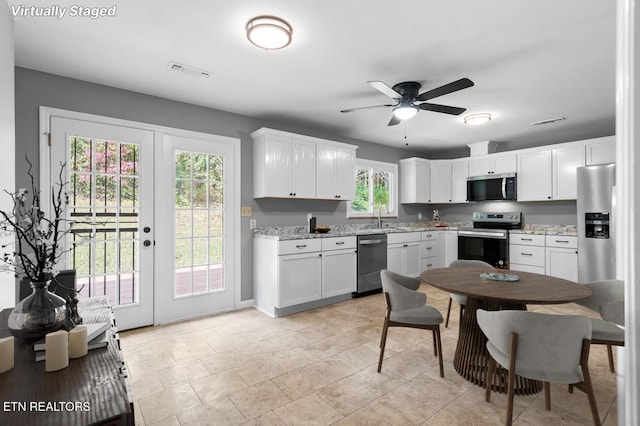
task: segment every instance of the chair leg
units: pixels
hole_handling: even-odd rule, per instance
[[[460,305],[459,320],[459,327],[462,327],[463,317],[465,309],[465,305]]]
[[[513,410],[514,400],[514,390],[515,374],[516,362],[517,344],[518,336],[516,333],[512,333],[511,337],[509,370],[508,375],[507,409],[506,424],[508,426],[512,425]]]
[[[490,402],[490,397],[493,379],[495,364],[495,362],[491,356],[489,356],[488,361],[488,370],[486,378],[485,400],[486,402]]]
[[[452,298],[450,297],[447,310],[445,325],[445,328],[448,328],[448,326],[450,314],[452,303]]]
[[[588,366],[588,361],[590,345],[590,341],[584,339],[583,344],[581,359],[581,367],[583,375],[583,381],[580,385],[584,385],[584,390],[588,397],[588,399],[591,410],[593,421],[595,426],[601,426],[600,418],[598,412],[597,405]]]
[[[571,394],[573,394],[574,386],[573,384],[569,384],[568,387],[568,392]]]
[[[544,382],[545,402],[545,408],[548,412],[549,411],[551,410],[550,389],[550,382],[546,381]]]
[[[440,377],[444,378],[443,361],[443,357],[441,343],[441,337],[439,325],[438,325],[436,329],[437,345],[438,358],[439,360]]]
[[[613,357],[612,345],[607,345],[608,358],[609,362],[609,368],[611,373],[615,373],[615,369]]]
[[[437,340],[436,331],[435,327],[432,331],[432,338],[433,342],[434,356],[438,357]]]
[[[380,346],[380,354],[377,372],[380,373],[383,360],[384,353],[386,342],[387,335],[389,324],[389,316],[388,313],[385,317],[382,336]]]

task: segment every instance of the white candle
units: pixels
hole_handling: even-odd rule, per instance
[[[87,327],[84,325],[79,325],[70,330],[68,336],[69,340],[69,358],[73,359],[82,357],[86,355],[88,351],[87,332]]]
[[[0,339],[0,374],[10,370],[14,368],[14,337],[13,336]]]
[[[53,372],[67,367],[69,363],[68,348],[69,343],[68,332],[64,330],[48,333],[45,337],[45,368],[46,372]]]

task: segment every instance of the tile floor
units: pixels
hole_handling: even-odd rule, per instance
[[[445,379],[440,378],[429,331],[399,328],[390,328],[382,374],[376,371],[385,305],[382,295],[378,294],[276,319],[275,320],[252,308],[169,325],[144,328],[121,333],[122,350],[129,368],[137,425],[384,425],[407,424],[438,425],[504,425],[507,397],[493,392],[490,404],[485,402],[483,389],[464,380],[454,370],[452,364],[458,331],[459,306],[453,305],[449,328],[442,328]],[[533,396],[515,397],[514,425],[563,424],[588,425],[592,423],[586,395],[579,391],[569,394],[565,386],[551,384],[552,411],[545,411],[543,393]],[[604,425],[616,425],[616,376],[609,372],[605,347],[595,346],[591,348],[590,367],[600,416]],[[445,315],[449,294],[424,284],[421,290],[429,294],[428,301]],[[554,313],[589,314],[587,310],[573,303],[555,306],[531,306],[530,310]]]

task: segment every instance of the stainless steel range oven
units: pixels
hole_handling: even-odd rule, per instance
[[[481,260],[497,267],[506,267],[509,259],[509,242],[508,229],[519,229],[521,226],[521,212],[473,212],[473,228],[463,228],[458,231],[458,259]]]

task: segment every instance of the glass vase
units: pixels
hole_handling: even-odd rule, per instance
[[[14,307],[9,316],[8,321],[8,327],[11,334],[17,338],[26,341],[36,341],[41,339],[48,333],[62,329],[67,316],[67,307],[64,299],[48,290],[50,282],[46,282],[31,282],[31,286],[33,290],[32,294],[23,299]]]

